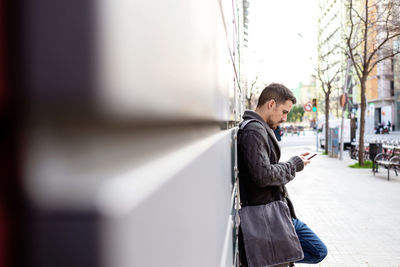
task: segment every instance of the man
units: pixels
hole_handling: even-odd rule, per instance
[[[245,111],[241,125],[246,124],[238,133],[238,156],[239,174],[240,196],[242,205],[262,205],[274,201],[277,194],[281,196],[282,200],[288,205],[294,226],[304,253],[304,259],[298,262],[305,263],[317,263],[323,260],[327,254],[327,248],[317,236],[302,222],[297,218],[285,187],[287,183],[294,179],[296,173],[302,170],[310,161],[305,158],[308,153],[292,157],[286,162],[279,162],[280,156],[280,148],[274,134],[273,130],[277,128],[279,124],[286,121],[287,116],[296,100],[291,91],[282,84],[273,83],[267,86],[260,95],[257,107],[255,111]],[[246,258],[244,249],[242,233],[240,232],[239,236],[240,248],[240,256],[242,265],[247,266]]]

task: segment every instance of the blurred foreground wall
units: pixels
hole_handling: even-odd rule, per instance
[[[195,0],[176,1],[100,0],[32,0],[7,3],[7,47],[0,50],[8,52],[8,81],[1,92],[8,92],[7,103],[2,101],[2,124],[9,124],[6,133],[10,163],[5,174],[7,184],[11,189],[2,202],[8,204],[5,219],[1,217],[1,229],[9,231],[7,254],[8,266],[59,267],[100,266],[104,267],[153,266],[233,266],[235,262],[235,230],[233,217],[235,190],[235,128],[242,112],[239,65],[241,1]]]

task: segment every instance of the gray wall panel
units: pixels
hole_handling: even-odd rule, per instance
[[[226,266],[232,266],[232,242],[228,242],[227,255],[223,255],[225,239],[231,240],[231,229],[227,231],[230,226],[229,215],[231,211],[230,197],[232,188],[230,179],[231,175],[230,157],[231,157],[229,148],[231,140],[230,131],[226,131],[215,140],[203,143],[204,150],[184,166],[175,174],[167,179],[163,186],[151,192],[151,194],[133,205],[133,210],[119,214],[112,214],[104,219],[103,226],[103,251],[105,266],[116,266],[120,267],[141,266],[220,266],[222,256],[226,258]],[[112,201],[112,193],[118,199],[118,189],[116,189],[107,196]],[[157,164],[148,168],[155,168],[156,173]],[[180,165],[180,161],[170,163]],[[193,148],[193,153],[196,153],[197,148]],[[142,190],[151,189],[147,187]],[[135,190],[131,190],[133,194]]]

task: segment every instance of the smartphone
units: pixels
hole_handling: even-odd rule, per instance
[[[308,158],[306,159],[309,160],[313,158],[313,157],[317,155],[318,154],[314,154]]]

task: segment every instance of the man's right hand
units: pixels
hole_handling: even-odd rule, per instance
[[[303,161],[304,165],[305,166],[311,162],[310,160],[306,159],[306,156],[310,154],[311,153],[308,152],[301,154],[300,157]]]

